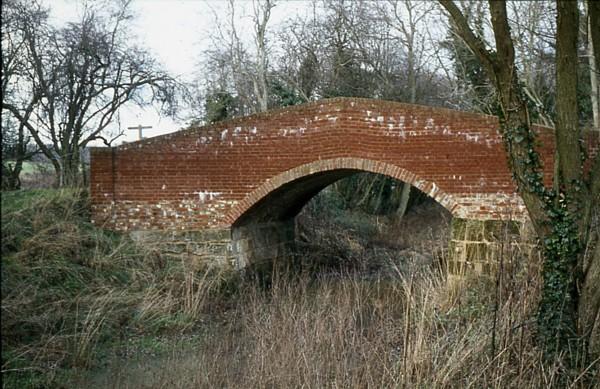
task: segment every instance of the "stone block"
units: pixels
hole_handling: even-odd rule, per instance
[[[484,224],[484,239],[491,242],[498,241],[513,241],[518,239],[520,235],[519,227],[520,223],[515,221],[489,220],[485,220],[483,224]]]
[[[466,260],[466,256],[465,245],[464,241],[461,241],[451,240],[449,244],[449,254],[450,260]]]
[[[485,243],[487,244],[486,251],[486,262],[497,262],[500,260],[501,256],[505,254],[504,251],[504,245],[497,242],[488,242],[490,243]]]
[[[181,254],[187,252],[187,245],[185,242],[179,243],[174,243],[169,242],[162,244],[160,248],[159,246],[159,251],[163,251],[167,253],[174,254]]]
[[[231,234],[229,229],[205,229],[207,230],[186,231],[184,234],[186,240],[199,242],[212,241],[231,241]]]
[[[473,243],[469,242],[465,244],[466,252],[466,260],[470,262],[483,262],[487,261],[487,250],[488,244],[481,242]]]
[[[451,233],[452,239],[459,240],[463,240],[465,239],[467,219],[464,219],[456,217],[452,219],[451,224]]]
[[[468,219],[466,225],[465,240],[479,242],[483,241],[484,237],[484,221],[480,220],[474,220]]]

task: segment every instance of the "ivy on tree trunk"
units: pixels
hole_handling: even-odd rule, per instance
[[[496,90],[500,110],[499,117],[504,144],[507,151],[509,164],[518,190],[526,206],[532,223],[540,241],[544,258],[542,294],[538,311],[538,327],[539,339],[550,357],[573,350],[572,345],[586,345],[597,317],[600,300],[587,297],[586,293],[597,296],[599,277],[600,258],[596,255],[586,260],[583,248],[594,245],[596,241],[590,231],[593,210],[598,207],[600,158],[596,156],[587,175],[584,168],[585,162],[583,141],[578,123],[577,82],[577,38],[578,12],[576,2],[558,1],[556,48],[557,72],[557,119],[555,133],[556,157],[552,188],[545,187],[541,161],[536,149],[536,134],[532,126],[527,97],[519,81],[512,38],[510,32],[505,1],[489,1],[496,48],[488,51],[482,39],[474,34],[460,10],[452,1],[439,0],[450,15],[461,37],[481,63]],[[592,20],[598,8],[597,3],[590,1],[590,15]],[[598,340],[592,340],[590,351],[600,353]],[[580,312],[588,312],[584,317]]]

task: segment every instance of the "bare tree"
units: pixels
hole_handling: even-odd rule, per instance
[[[435,3],[391,0],[384,2],[377,3],[376,8],[378,16],[383,21],[385,26],[394,30],[396,34],[386,37],[394,44],[399,43],[405,54],[407,85],[409,92],[407,101],[414,104],[418,102],[417,94],[420,77],[427,72],[424,66],[426,51],[431,46],[425,31],[429,16],[435,8]],[[398,207],[395,214],[398,219],[402,219],[408,208],[410,197],[411,185],[406,182],[401,185],[392,185],[394,194],[398,197]]]
[[[425,73],[424,62],[427,50],[431,46],[425,31],[428,22],[428,18],[435,8],[435,3],[425,2],[416,2],[409,0],[404,1],[394,0],[388,0],[384,2],[375,3],[378,16],[383,20],[385,26],[392,29],[396,33],[388,38],[395,44],[399,44],[405,54],[407,81],[407,85],[409,92],[407,101],[411,103],[417,103],[417,96],[418,80],[422,73]]]
[[[19,28],[9,33],[23,40],[22,60],[23,70],[15,82],[19,85],[18,93],[3,98],[2,109],[11,113],[29,132],[42,152],[49,158],[54,167],[59,185],[73,185],[79,182],[80,150],[99,138],[107,144],[122,134],[118,128],[112,139],[105,138],[105,134],[118,115],[119,109],[128,103],[143,106],[156,102],[164,104],[174,102],[175,82],[155,62],[146,51],[129,43],[125,24],[130,18],[128,11],[129,1],[116,2],[112,8],[96,9],[88,6],[79,21],[60,29],[53,28],[44,20],[36,21],[34,13],[36,2],[15,0],[6,11],[14,13]]]
[[[240,37],[241,19],[249,15],[239,14],[240,8],[234,0],[230,0],[227,4],[227,19],[223,20],[215,11],[214,13],[217,23],[211,35],[211,48],[204,53],[206,58],[202,63],[203,71],[208,70],[208,75],[202,74],[205,78],[204,97],[209,105],[214,105],[224,108],[223,103],[231,104],[227,109],[228,113],[226,117],[244,115],[267,110],[269,106],[270,84],[270,76],[269,51],[268,26],[272,10],[275,6],[275,0],[256,0],[252,2],[252,40],[254,44],[254,50],[248,46],[249,41]],[[220,120],[225,118],[218,115],[214,117]],[[244,36],[247,32],[241,31]],[[208,116],[206,111],[203,116]]]
[[[536,121],[542,124],[550,126],[554,124],[552,114],[554,110],[555,88],[555,51],[553,38],[556,34],[555,25],[552,21],[556,14],[556,8],[552,2],[548,1],[525,2],[517,1],[508,2],[509,22],[515,32],[513,38],[515,45],[515,62],[520,71],[520,79],[523,89],[531,103],[532,110]]]
[[[323,78],[322,73],[322,62],[325,56],[324,51],[324,42],[321,22],[318,16],[317,3],[313,0],[311,6],[313,11],[306,19],[297,16],[284,23],[278,32],[279,49],[282,53],[276,64],[276,71],[277,77],[297,91],[303,101],[309,101],[318,97],[318,88]]]
[[[274,0],[266,0],[262,1],[254,0],[253,4],[254,18],[253,16],[254,25],[256,52],[256,66],[255,75],[253,78],[254,91],[258,101],[258,111],[264,111],[268,110],[269,90],[267,78],[268,68],[268,52],[266,32],[272,9],[275,5]]]
[[[19,22],[20,18],[17,11],[23,12],[16,0],[8,0],[2,3],[2,54],[1,59],[2,69],[1,98],[3,102],[16,97],[19,93],[18,80],[27,73],[27,64],[23,61],[26,43],[24,35],[19,33]],[[2,188],[11,190],[20,188],[20,175],[24,162],[32,157],[38,151],[29,147],[31,139],[28,135],[23,122],[16,121],[9,111],[2,108],[3,121],[2,126]],[[46,20],[48,15],[47,11],[37,4],[31,4],[34,6],[29,10],[28,16],[33,24],[40,24]],[[39,99],[31,99],[23,111],[23,117],[29,120]]]

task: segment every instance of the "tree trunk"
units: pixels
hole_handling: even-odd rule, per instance
[[[598,195],[600,184],[598,177],[600,173],[600,159],[597,155],[590,173],[590,186],[591,197],[588,204],[590,221],[585,224],[596,228],[589,233],[586,250],[588,254],[582,267],[583,275],[578,314],[579,318],[579,332],[588,340],[588,350],[592,357],[600,355],[600,233],[598,229],[600,214],[598,210],[600,199]],[[600,69],[600,4],[596,1],[588,0],[588,18],[589,46],[593,46],[594,57],[590,60],[590,67],[593,62],[596,69]]]
[[[18,190],[21,186],[20,175],[22,168],[22,160],[17,159],[13,167],[12,163],[2,164],[2,190]]]
[[[402,220],[407,211],[410,198],[411,190],[411,184],[403,182],[398,184],[402,187],[400,195],[400,199],[398,207],[395,214],[395,218],[398,222]]]
[[[60,160],[58,164],[54,164],[57,180],[58,187],[76,187],[81,185],[81,182],[79,168],[79,151],[71,151],[73,152],[66,151],[60,156]]]
[[[595,234],[595,239],[589,239],[594,242],[589,248],[587,263],[585,263],[585,276],[580,294],[580,299],[578,315],[579,317],[579,332],[586,338],[588,345],[588,351],[591,355],[596,356],[600,355],[600,256],[600,237],[597,230]]]
[[[593,117],[593,125],[596,130],[600,130],[600,101],[598,81],[598,72],[600,69],[597,69],[596,64],[594,46],[594,38],[592,28],[593,23],[592,18],[593,17],[589,11],[594,12],[592,4],[587,7],[587,23],[588,39],[587,50],[590,79],[590,95]],[[593,16],[598,17],[598,14]]]

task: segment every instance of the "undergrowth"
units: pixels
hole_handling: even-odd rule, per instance
[[[47,191],[14,192],[2,194],[2,381],[5,388],[84,387],[153,388],[157,387],[340,388],[436,388],[485,388],[592,387],[598,383],[597,361],[580,370],[566,372],[561,358],[548,362],[535,342],[535,312],[539,297],[539,264],[522,261],[517,257],[506,258],[499,277],[466,278],[461,284],[448,283],[436,257],[446,255],[444,242],[427,241],[427,256],[405,248],[410,239],[398,228],[409,228],[414,222],[382,230],[379,219],[354,231],[368,231],[368,238],[316,224],[313,231],[300,230],[307,240],[302,256],[333,255],[336,259],[315,266],[315,258],[295,258],[308,266],[275,268],[269,287],[228,273],[195,270],[184,261],[167,260],[148,247],[141,246],[124,235],[103,230],[89,223],[89,202],[84,191]],[[328,246],[317,253],[310,242]],[[374,257],[376,266],[360,265]],[[348,226],[360,221],[346,218]]]
[[[206,312],[208,297],[223,287],[221,275],[188,270],[184,262],[166,261],[157,253],[137,245],[125,235],[106,231],[89,224],[89,203],[85,192],[77,190],[37,190],[2,193],[2,328],[2,379],[4,387],[54,387],[73,369],[91,368],[98,364],[103,349],[124,338],[170,333],[180,333],[192,330],[196,321]]]

